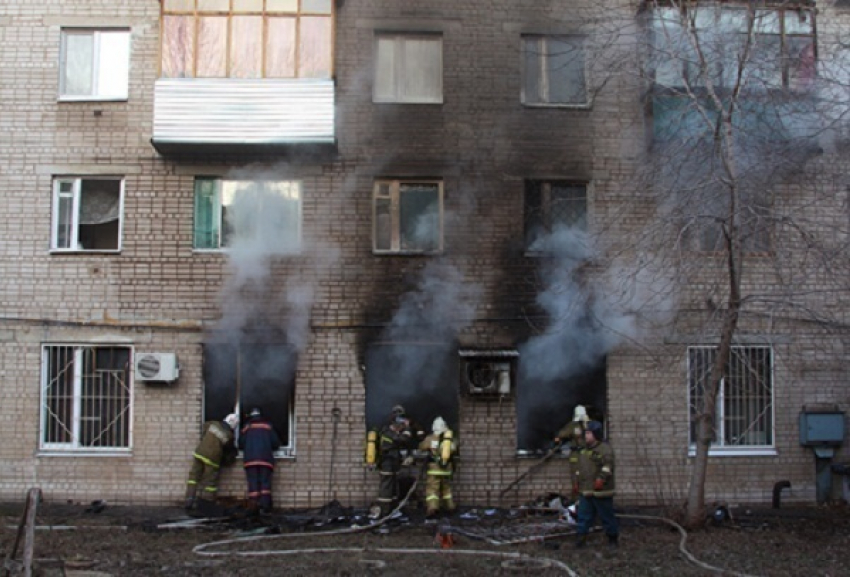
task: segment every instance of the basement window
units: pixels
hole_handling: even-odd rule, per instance
[[[524,35],[522,39],[522,103],[531,106],[587,106],[589,102],[587,88],[585,65],[584,36],[558,36]]]
[[[229,180],[198,177],[195,182],[194,233],[194,249],[216,250],[232,247],[237,243],[241,246],[255,246],[259,249],[276,254],[299,253],[301,246],[301,232],[302,198],[301,183],[297,181],[263,181]]]
[[[53,205],[51,249],[55,252],[100,251],[119,252],[122,226],[124,180],[118,178],[101,178],[89,177],[67,178],[63,177],[54,179],[53,189]]]
[[[297,359],[294,348],[286,344],[248,343],[238,344],[208,343],[203,345],[204,421],[221,420],[234,410],[240,415],[243,426],[252,408],[260,408],[264,417],[271,422],[283,443],[276,456],[287,457],[295,455],[294,430],[295,372]]]
[[[169,78],[331,78],[333,73],[333,0],[192,0],[162,0],[162,24],[161,77]]]
[[[105,453],[126,453],[131,447],[132,389],[130,365],[131,349],[125,346],[44,345],[42,349],[42,379],[41,396],[40,451]]]
[[[372,100],[376,103],[422,103],[439,104],[443,102],[443,67],[442,36],[438,34],[388,33],[379,32],[375,38],[375,76]]]
[[[438,180],[380,180],[375,183],[373,194],[373,251],[377,254],[432,254],[442,251],[443,223],[443,182]]]
[[[770,346],[734,346],[721,383],[715,407],[715,420],[716,426],[710,450],[710,455],[774,454],[773,352]],[[688,348],[688,374],[690,429],[690,453],[694,455],[697,429],[697,416],[704,413],[705,390],[710,386],[710,374],[717,352],[716,346],[695,346]]]
[[[576,229],[585,232],[587,228],[587,184],[567,181],[526,180],[524,200],[524,224],[526,249],[532,252],[536,251],[535,246],[540,239],[550,234],[559,228]]]
[[[130,48],[130,31],[109,29],[99,30],[66,28],[61,30],[59,100],[126,100],[128,96]]]

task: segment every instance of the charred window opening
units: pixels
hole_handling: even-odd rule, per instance
[[[292,346],[285,344],[232,344],[206,343],[203,350],[204,406],[204,420],[219,420],[235,410],[243,418],[254,407],[260,407],[265,417],[271,421],[282,441],[281,456],[294,455],[294,401],[296,354]]]
[[[552,378],[537,377],[534,367],[525,366],[520,357],[517,390],[517,454],[535,454],[545,451],[560,428],[571,421],[576,405],[583,405],[591,419],[606,422],[607,404],[606,361],[604,357],[594,365],[562,377]]]
[[[54,195],[52,245],[53,251],[119,251],[121,246],[124,180],[119,178],[57,178],[54,182]]]
[[[457,427],[458,420],[459,398],[457,382],[458,366],[455,346],[427,343],[374,343],[367,348],[365,361],[366,371],[366,428],[378,427],[385,423],[393,407],[399,404],[403,406],[411,420],[427,431],[430,427],[433,419],[440,415],[451,427]]]
[[[524,207],[525,243],[527,251],[539,251],[538,241],[560,227],[582,230],[587,229],[587,184],[568,181],[527,180],[525,184]]]

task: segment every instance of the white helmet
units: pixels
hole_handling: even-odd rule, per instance
[[[441,434],[448,430],[447,425],[445,421],[442,417],[438,416],[434,420],[432,424],[432,430],[434,434]]]
[[[589,418],[583,405],[577,405],[574,410],[573,421],[577,421],[588,422]]]
[[[237,414],[231,413],[224,418],[224,422],[234,431],[237,427],[239,422],[239,418]]]

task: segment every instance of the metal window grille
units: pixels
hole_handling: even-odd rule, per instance
[[[131,399],[130,368],[130,349],[126,347],[58,346],[44,346],[43,354],[42,430],[41,443],[42,449],[79,449],[83,450],[122,449],[130,447]]]
[[[762,346],[732,347],[730,359],[725,370],[716,401],[716,413],[713,445],[722,447],[773,446],[773,361],[771,348]],[[705,391],[710,384],[710,371],[716,355],[716,347],[691,347],[688,351],[688,364],[690,407],[690,444],[696,443],[696,417],[704,412]]]

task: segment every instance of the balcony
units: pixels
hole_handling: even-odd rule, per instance
[[[158,79],[155,85],[152,146],[163,156],[178,157],[194,157],[209,154],[260,155],[267,154],[300,155],[335,154],[334,109],[334,81],[330,79],[187,79]]]

